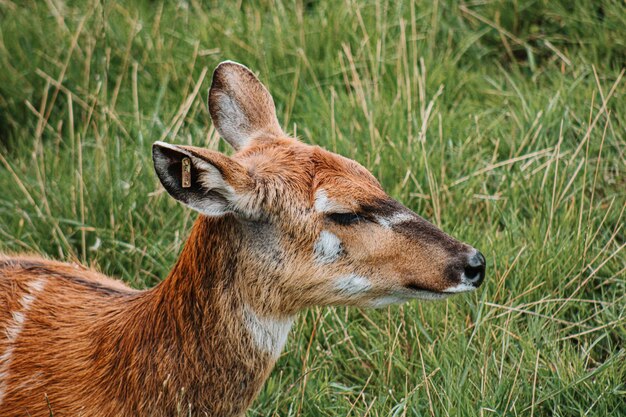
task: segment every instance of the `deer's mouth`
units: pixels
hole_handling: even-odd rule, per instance
[[[405,289],[406,288],[412,291],[418,291],[427,292],[436,293],[436,291],[433,291],[427,288],[426,287],[416,283],[413,283],[405,285]]]
[[[406,290],[405,295],[408,299],[414,299],[435,300],[448,298],[450,296],[455,294],[451,292],[436,291],[425,287],[419,284],[412,283],[404,286]]]

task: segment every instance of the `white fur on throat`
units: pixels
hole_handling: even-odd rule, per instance
[[[294,320],[293,316],[282,319],[258,316],[249,306],[245,306],[243,314],[244,316],[244,323],[257,349],[263,352],[270,354],[273,358],[277,358],[280,354],[285,344]]]

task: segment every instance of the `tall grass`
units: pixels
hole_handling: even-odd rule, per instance
[[[626,236],[624,232],[626,199],[626,102],[623,64],[626,60],[626,9],[622,1],[365,1],[316,1],[163,2],[0,0],[0,250],[34,252],[61,259],[76,259],[143,289],[162,280],[177,256],[195,216],[164,195],[151,168],[150,145],[158,139],[229,151],[211,126],[206,101],[211,71],[223,58],[239,61],[257,71],[274,95],[282,125],[305,142],[317,144],[360,161],[378,177],[390,194],[454,235],[482,249],[488,260],[487,283],[477,293],[437,303],[414,303],[377,311],[337,308],[313,309],[301,314],[284,353],[249,416],[626,416]]]

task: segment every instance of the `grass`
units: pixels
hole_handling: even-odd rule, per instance
[[[224,58],[240,61],[257,71],[274,95],[281,124],[306,142],[318,144],[360,161],[379,178],[389,193],[454,235],[480,248],[488,259],[488,278],[479,292],[438,303],[414,303],[377,311],[339,308],[313,309],[301,314],[281,359],[248,416],[626,416],[626,231],[626,94],[623,64],[626,60],[626,9],[622,1],[494,1],[446,2],[268,1],[211,2],[33,1],[0,0],[0,250],[38,252],[58,259],[78,259],[141,288],[152,286],[169,271],[195,216],[161,192],[150,161],[150,143],[160,139],[227,150],[209,122],[206,99],[212,68]]]

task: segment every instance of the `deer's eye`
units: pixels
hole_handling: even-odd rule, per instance
[[[326,216],[333,222],[340,225],[353,225],[365,219],[363,217],[355,213],[331,213]]]

